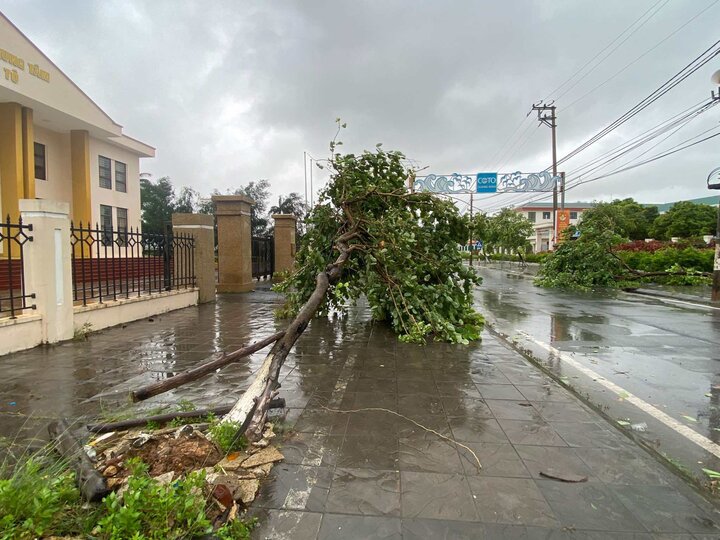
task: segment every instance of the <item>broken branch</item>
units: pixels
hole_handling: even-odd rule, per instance
[[[214,355],[215,359],[162,381],[156,382],[131,392],[130,397],[133,402],[141,401],[176,388],[206,375],[229,364],[256,352],[269,345],[276,342],[284,336],[286,332],[278,332],[264,339],[225,355],[225,354]]]

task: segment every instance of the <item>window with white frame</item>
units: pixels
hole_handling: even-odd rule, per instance
[[[101,188],[112,189],[112,182],[111,161],[109,158],[102,156],[98,156],[99,166],[99,184]]]
[[[115,187],[116,191],[121,192],[127,192],[126,177],[126,171],[127,169],[126,164],[118,161],[115,161]]]

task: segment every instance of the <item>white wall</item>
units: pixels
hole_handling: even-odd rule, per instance
[[[36,198],[68,202],[72,209],[72,190],[70,150],[70,135],[52,131],[34,124],[34,141],[46,145],[46,180],[36,179]]]
[[[100,223],[100,205],[107,205],[113,207],[113,226],[117,228],[117,217],[116,208],[126,208],[128,212],[128,226],[134,229],[140,227],[141,217],[139,175],[139,158],[136,154],[107,142],[90,137],[90,162],[92,205],[92,217],[93,223]],[[112,159],[112,189],[101,188],[99,182],[99,155]],[[115,161],[126,163],[126,181],[127,193],[116,191],[115,175]]]

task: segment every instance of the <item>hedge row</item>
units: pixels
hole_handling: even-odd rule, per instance
[[[665,271],[676,264],[686,269],[692,269],[703,272],[713,272],[714,250],[710,249],[697,249],[689,246],[683,249],[677,249],[673,247],[666,247],[652,252],[642,251],[617,251],[618,256],[630,267],[637,270],[649,272]]]

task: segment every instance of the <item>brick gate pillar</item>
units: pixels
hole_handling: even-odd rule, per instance
[[[192,237],[195,241],[193,255],[193,267],[196,285],[198,289],[198,303],[203,303],[215,301],[215,257],[214,216],[207,214],[174,213],[172,217],[173,233]]]
[[[291,270],[294,264],[296,249],[296,225],[297,219],[295,215],[275,214],[271,216],[275,221],[274,234],[274,272],[281,272]]]
[[[217,287],[217,292],[245,292],[254,290],[254,284],[252,278],[251,223],[251,208],[254,203],[253,199],[240,195],[219,195],[211,197],[216,207],[216,215],[218,231],[218,254],[219,276]]]

